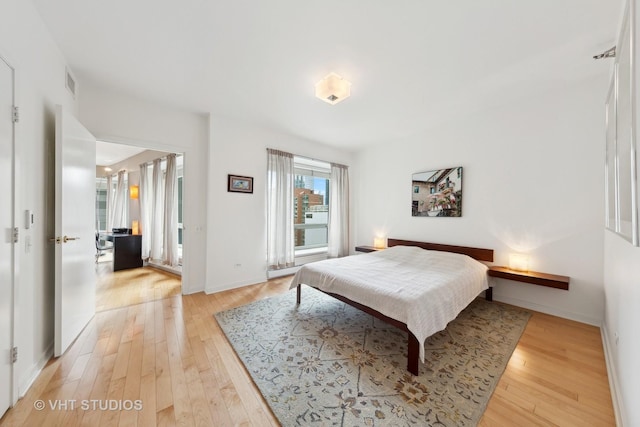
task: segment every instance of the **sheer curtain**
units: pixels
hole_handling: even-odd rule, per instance
[[[345,256],[349,254],[349,190],[348,167],[342,165],[331,163],[330,191],[328,233],[328,256],[332,258]]]
[[[122,228],[129,228],[128,215],[128,190],[125,182],[125,178],[128,173],[123,170],[118,172],[117,177],[118,181],[116,191],[114,197],[113,210],[111,213],[111,227]]]
[[[176,158],[176,154],[168,154],[166,162],[165,188],[163,247],[164,251],[163,262],[172,266],[177,266],[179,261],[178,250],[178,192],[177,190],[178,184]]]
[[[113,220],[112,218],[113,214],[113,210],[114,196],[112,187],[113,185],[113,178],[110,174],[107,178],[107,212],[106,219],[107,223],[106,225],[106,229],[109,233],[112,229],[113,225]]]
[[[161,261],[163,256],[162,249],[163,243],[164,213],[164,185],[163,174],[161,166],[161,159],[156,159],[153,163],[152,188],[150,218],[150,228],[149,230],[151,234],[150,239],[150,257],[152,260]]]
[[[139,198],[140,204],[140,227],[142,235],[141,241],[142,253],[142,258],[146,260],[150,257],[151,227],[151,214],[153,189],[151,184],[148,165],[145,163],[140,165],[140,194]]]
[[[267,148],[268,157],[267,182],[267,264],[269,271],[291,267],[295,265],[293,213],[294,202],[293,198],[294,188],[294,163],[292,154]]]

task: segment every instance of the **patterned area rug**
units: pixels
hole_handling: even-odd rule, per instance
[[[530,313],[517,308],[476,299],[444,330],[430,337],[426,343],[426,363],[420,365],[420,376],[413,376],[406,371],[406,333],[305,285],[302,290],[302,303],[297,307],[295,289],[284,294],[219,313],[215,317],[282,426],[310,425],[321,426],[476,426],[530,317]]]

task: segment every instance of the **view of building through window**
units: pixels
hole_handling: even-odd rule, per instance
[[[328,240],[329,188],[330,165],[323,162],[313,161],[306,159],[300,159],[296,157],[295,162],[294,205],[294,241],[296,250],[326,248]]]

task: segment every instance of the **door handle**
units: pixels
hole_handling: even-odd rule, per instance
[[[54,242],[57,244],[65,243],[69,241],[78,240],[81,238],[79,237],[69,237],[65,235],[64,237],[59,237],[47,239],[50,241],[48,242]]]

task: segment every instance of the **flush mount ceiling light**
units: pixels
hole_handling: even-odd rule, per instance
[[[335,73],[331,73],[315,84],[315,95],[320,99],[330,104],[334,105],[350,96],[350,91],[351,83]]]

